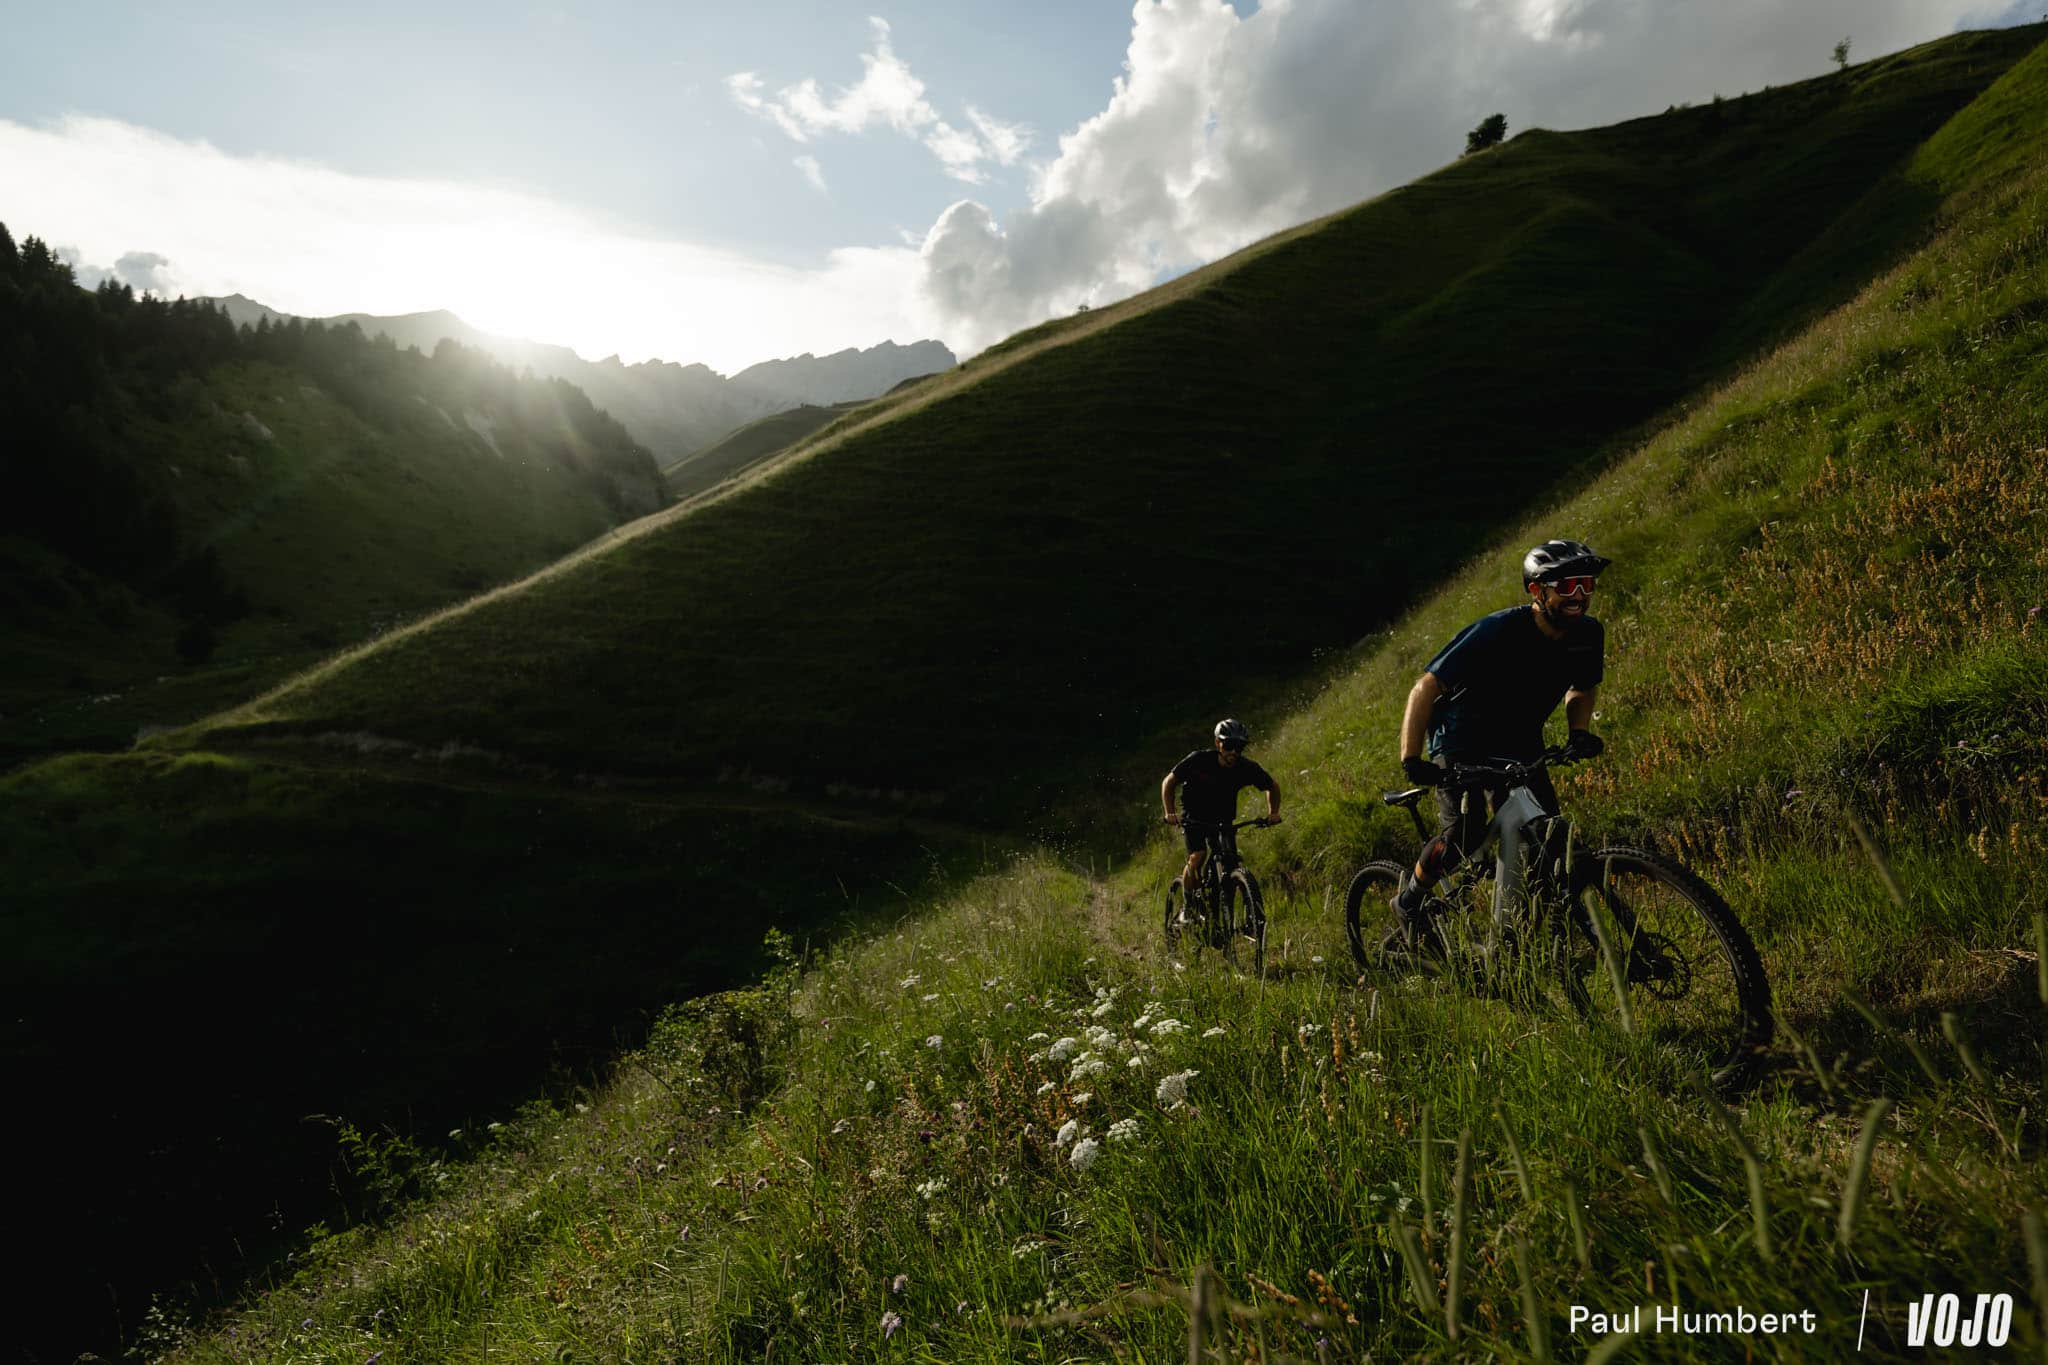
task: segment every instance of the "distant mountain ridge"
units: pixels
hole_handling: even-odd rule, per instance
[[[350,313],[320,320],[330,325],[357,324],[366,335],[388,334],[399,347],[416,347],[429,355],[443,337],[486,352],[504,364],[569,381],[617,419],[667,467],[762,417],[808,404],[821,406],[876,397],[905,380],[953,368],[957,359],[943,343],[929,339],[905,345],[887,341],[866,350],[850,348],[822,357],[811,354],[759,363],[728,377],[702,364],[653,360],[627,366],[616,355],[593,363],[564,346],[501,337],[483,332],[448,310],[389,316]],[[210,299],[238,325],[286,321],[291,317],[242,294]]]

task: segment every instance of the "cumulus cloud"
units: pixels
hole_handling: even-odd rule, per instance
[[[285,312],[314,316],[360,311],[387,315],[447,307],[486,331],[573,346],[587,356],[701,361],[728,373],[763,359],[933,335],[916,299],[917,254],[904,246],[836,249],[816,268],[791,267],[685,243],[632,235],[579,210],[541,197],[451,182],[359,176],[308,164],[241,156],[112,120],[71,117],[41,129],[0,120],[0,184],[7,185],[9,230],[66,245],[87,284],[110,273],[92,263],[117,261],[111,273],[141,287],[196,296],[242,293]],[[151,251],[135,249],[143,232]]]
[[[813,186],[821,193],[828,192],[821,165],[816,158],[808,155],[801,155],[793,159],[794,163]]]
[[[1056,313],[1120,298],[1280,229],[1403,183],[1455,157],[1469,128],[1494,111],[1506,113],[1511,133],[1530,126],[1586,127],[1825,73],[1834,41],[1853,33],[1858,54],[1882,54],[1997,15],[1980,0],[1813,0],[1792,8],[1772,0],[1467,0],[1457,4],[1358,5],[1347,0],[1272,0],[1245,15],[1223,0],[1137,0],[1125,62],[1103,110],[1060,137],[1056,156],[1038,169],[1028,203],[999,215],[986,203],[964,199],[942,212],[921,243],[921,292],[949,343],[964,354]]]
[[[886,19],[870,18],[873,48],[860,56],[864,74],[858,83],[829,96],[816,78],[807,77],[769,97],[763,80],[754,72],[739,72],[727,78],[727,90],[742,107],[772,121],[794,140],[807,143],[822,133],[858,134],[878,125],[920,141],[938,160],[948,175],[967,183],[982,184],[989,179],[982,163],[992,161],[1001,166],[1014,165],[1029,144],[1029,131],[1024,125],[1003,123],[967,106],[968,128],[957,127],[945,120],[925,95],[926,86],[894,52]]]
[[[171,265],[167,257],[151,252],[133,251],[123,254],[111,269],[88,260],[77,246],[67,244],[53,247],[53,254],[71,266],[78,283],[85,288],[96,289],[104,282],[111,280],[126,284],[139,293],[151,293],[161,297],[171,297],[176,291],[176,277],[166,269]]]

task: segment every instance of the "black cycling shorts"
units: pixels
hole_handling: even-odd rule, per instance
[[[1229,821],[1219,822],[1197,820],[1183,817],[1182,828],[1186,852],[1192,853],[1212,848],[1227,855],[1234,855],[1236,832]]]

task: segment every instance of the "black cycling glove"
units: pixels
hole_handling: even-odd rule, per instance
[[[1604,741],[1590,730],[1576,729],[1570,731],[1565,748],[1566,758],[1576,761],[1594,758],[1604,752]]]
[[[1429,760],[1419,757],[1410,757],[1402,760],[1402,771],[1407,780],[1418,786],[1433,787],[1441,783],[1446,775],[1445,770]]]

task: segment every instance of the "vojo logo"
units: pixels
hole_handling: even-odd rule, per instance
[[[1926,1293],[1916,1302],[1907,1304],[1907,1344],[1912,1347],[1959,1345],[1965,1347],[2003,1347],[2009,1336],[2014,1302],[2010,1294],[1976,1294],[1972,1316],[1964,1319],[1962,1299],[1957,1295]]]

